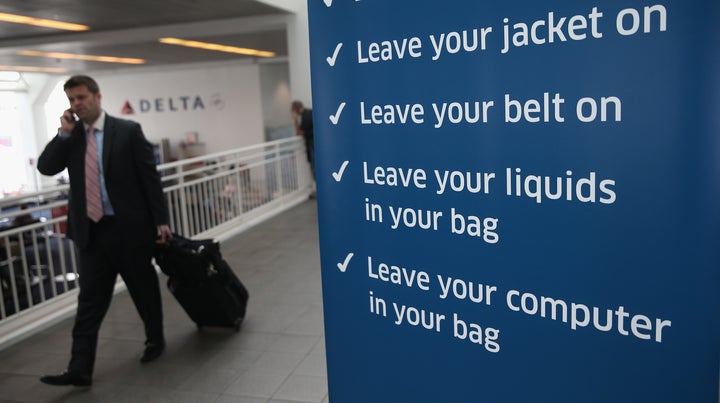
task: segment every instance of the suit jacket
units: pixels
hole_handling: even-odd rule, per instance
[[[168,224],[168,214],[164,199],[160,177],[157,171],[152,145],[146,139],[138,123],[113,117],[106,114],[103,141],[103,151],[102,160],[106,190],[123,238],[118,241],[133,242],[151,242],[157,237],[157,225]],[[70,188],[67,234],[81,248],[85,248],[88,244],[90,224],[86,209],[84,159],[86,144],[86,135],[82,122],[77,122],[69,138],[57,136],[48,143],[38,159],[37,168],[43,175],[55,175],[67,168],[69,176]]]
[[[314,139],[314,134],[313,121],[312,110],[308,109],[304,109],[301,115],[299,128],[303,133],[303,135],[308,142],[312,142]]]

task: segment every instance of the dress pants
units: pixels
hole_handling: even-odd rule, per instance
[[[308,161],[310,165],[312,175],[312,179],[315,180],[315,161],[314,138],[305,137],[306,145],[306,156]]]
[[[80,287],[76,317],[72,333],[73,338],[70,362],[67,369],[86,375],[92,375],[94,367],[99,331],[103,319],[109,308],[118,274],[122,277],[134,304],[144,324],[147,343],[164,343],[162,310],[158,276],[151,263],[154,245],[150,243],[140,243],[134,238],[121,233],[117,218],[106,216],[97,223],[91,224],[88,247],[79,250],[79,283]]]

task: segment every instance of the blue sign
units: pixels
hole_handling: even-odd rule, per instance
[[[335,403],[400,402],[674,402],[718,402],[720,385],[720,51],[720,3],[713,1],[498,2],[490,1],[311,0],[309,4],[312,80],[323,292],[330,401]]]

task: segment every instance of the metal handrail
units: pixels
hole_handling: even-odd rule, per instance
[[[170,226],[173,231],[189,238],[213,238],[221,241],[265,219],[306,199],[312,190],[313,184],[302,138],[294,137],[158,165],[170,218]],[[8,335],[26,334],[44,326],[42,317],[58,318],[55,311],[62,309],[68,314],[68,296],[77,292],[77,255],[72,241],[65,236],[68,185],[59,185],[36,192],[0,199],[0,229],[0,348],[8,342]],[[18,332],[18,326],[26,328],[25,332]],[[20,222],[18,226],[7,227],[12,223]]]

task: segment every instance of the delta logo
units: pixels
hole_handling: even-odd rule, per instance
[[[222,110],[226,105],[219,94],[212,94],[209,104],[199,95],[170,97],[142,98],[133,103],[129,100],[125,101],[120,112],[124,115],[128,115],[152,113],[185,112],[200,111],[206,110],[206,105],[210,105],[213,109]]]
[[[134,109],[131,105],[129,101],[126,100],[121,109],[121,113],[124,115],[132,115],[135,113]]]

